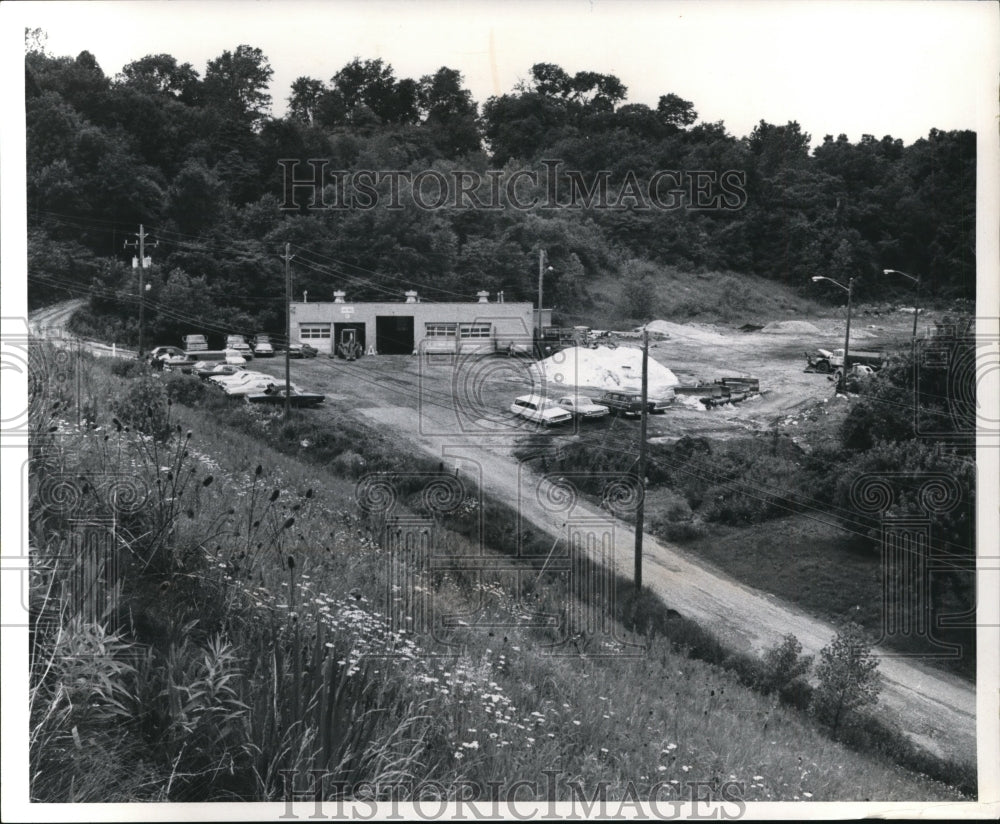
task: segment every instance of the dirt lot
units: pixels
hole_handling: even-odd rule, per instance
[[[366,357],[354,362],[325,358],[292,362],[292,380],[303,389],[327,393],[327,404],[311,414],[332,418],[345,411],[398,436],[401,448],[417,447],[452,466],[464,477],[479,483],[486,493],[516,506],[526,522],[560,540],[576,518],[608,523],[614,534],[615,565],[622,574],[631,575],[633,531],[606,512],[579,500],[567,506],[552,507],[550,481],[511,457],[513,448],[538,432],[535,427],[512,419],[506,411],[513,397],[541,388],[531,361],[503,357],[469,360],[428,362],[415,356]],[[804,351],[842,346],[843,321],[836,319],[809,319],[819,332],[802,331],[801,321],[790,322],[788,330],[745,332],[700,326],[667,325],[668,337],[651,344],[650,355],[675,372],[683,384],[745,374],[759,378],[763,395],[736,405],[706,410],[682,404],[649,419],[649,438],[675,439],[685,435],[725,438],[776,428],[795,438],[802,415],[849,402],[833,397],[834,384],[826,376],[804,372]],[[646,536],[644,544],[645,583],[685,616],[698,620],[737,648],[766,649],[790,631],[798,637],[807,653],[815,654],[833,637],[833,627],[774,597],[747,587],[678,548]],[[895,721],[917,743],[938,755],[968,762],[975,761],[975,691],[968,683],[915,661],[884,654],[881,667],[886,683],[881,702],[887,720]],[[852,344],[861,349],[878,349],[909,338],[912,316],[902,315],[872,319],[859,313],[852,327]],[[623,433],[634,436],[638,421],[615,418],[596,422],[586,430],[607,448],[615,448]],[[282,361],[255,361],[255,367],[283,376]],[[566,429],[546,432],[549,438],[572,437]]]

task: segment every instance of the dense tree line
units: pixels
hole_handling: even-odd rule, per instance
[[[856,278],[859,296],[908,295],[909,286],[881,276],[884,267],[921,274],[926,293],[953,298],[974,296],[975,134],[934,130],[908,147],[895,138],[828,136],[816,149],[798,123],[760,123],[747,137],[732,136],[722,123],[700,122],[694,104],[668,91],[654,107],[627,102],[627,90],[618,77],[539,63],[515,89],[477,104],[455,69],[444,67],[419,79],[401,78],[382,60],[353,59],[325,80],[301,76],[291,86],[286,116],[272,117],[268,85],[273,72],[262,50],[243,44],[209,62],[203,73],[167,54],[144,56],[109,78],[86,50],[74,58],[49,56],[35,32],[26,53],[26,89],[30,294],[35,303],[83,289],[93,295],[95,311],[118,316],[117,334],[134,336],[137,279],[131,267],[134,233],[142,222],[155,240],[147,317],[152,333],[175,337],[200,319],[242,331],[282,327],[282,246],[291,242],[296,253],[294,291],[324,300],[339,286],[358,298],[395,298],[412,286],[430,300],[471,299],[478,289],[503,290],[508,300],[533,298],[538,248],[545,248],[554,269],[545,292],[557,311],[584,316],[595,307],[598,278],[642,279],[638,289],[655,290],[658,271],[754,273],[822,298],[830,295],[808,281],[811,274]],[[287,210],[283,159],[325,159],[329,170],[395,170],[449,180],[476,173],[470,194],[489,204],[492,185],[506,186],[519,176],[517,196],[533,208],[416,208],[406,178],[395,209],[390,199],[392,180],[376,183],[382,196],[373,208],[309,209],[306,196]],[[322,203],[364,194],[350,179],[340,191],[328,185]],[[644,209],[650,180],[659,180],[659,203]],[[558,208],[550,207],[553,184],[560,189]]]

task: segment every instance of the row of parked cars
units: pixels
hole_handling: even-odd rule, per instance
[[[574,420],[592,420],[601,418],[613,413],[628,416],[640,416],[643,408],[641,394],[636,392],[618,391],[604,392],[596,401],[576,395],[568,395],[553,400],[537,394],[519,396],[511,405],[510,410],[514,415],[539,424],[547,426],[569,423]],[[669,405],[668,400],[647,398],[646,407],[650,413],[663,413]]]

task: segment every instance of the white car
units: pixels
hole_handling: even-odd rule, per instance
[[[231,375],[224,375],[214,376],[209,379],[212,383],[221,387],[231,384],[235,384],[258,378],[269,378],[274,381],[276,379],[267,373],[244,370]]]
[[[272,357],[275,353],[273,346],[268,335],[264,334],[257,334],[253,348],[255,357]]]
[[[228,335],[226,341],[226,350],[235,350],[248,360],[253,359],[253,351],[243,335]]]
[[[569,422],[573,420],[573,414],[566,410],[553,404],[542,396],[536,395],[527,395],[516,398],[509,408],[513,414],[544,426],[550,426]]]
[[[237,384],[224,387],[226,394],[232,396],[244,396],[254,394],[263,393],[271,387],[284,389],[284,380],[275,379],[272,375],[265,378],[260,378],[254,379]],[[291,386],[292,391],[296,393],[300,391],[293,383]]]
[[[588,398],[569,396],[560,397],[556,402],[557,406],[566,410],[575,416],[581,419],[594,419],[604,417],[610,414],[610,409],[606,406],[600,405],[593,402]]]
[[[243,353],[236,349],[231,348],[225,350],[225,363],[231,365],[246,365],[247,359]]]

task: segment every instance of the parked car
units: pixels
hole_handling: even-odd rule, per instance
[[[613,413],[627,415],[642,415],[642,397],[640,392],[620,391],[607,391],[595,402],[606,407]],[[662,399],[647,398],[647,409],[649,413],[662,413],[670,406],[669,401]]]
[[[268,334],[261,333],[256,335],[253,349],[255,357],[274,357],[275,351]]]
[[[226,339],[225,350],[235,350],[247,360],[253,359],[253,351],[243,335],[228,335]]]
[[[287,346],[288,352],[290,358],[312,358],[318,356],[318,349],[308,344],[292,343]]]
[[[550,426],[569,422],[573,420],[573,414],[566,410],[553,404],[542,396],[536,395],[527,395],[516,398],[509,408],[513,414],[544,426]]]
[[[284,404],[286,395],[284,384],[273,384],[260,393],[252,393],[247,395],[248,402],[254,403],[277,404]],[[287,396],[290,405],[300,407],[314,406],[325,401],[325,395],[299,391],[293,386]]]
[[[207,380],[212,377],[223,376],[229,376],[245,370],[240,366],[217,361],[200,361],[193,368],[193,373],[203,380]]]
[[[156,358],[169,357],[187,358],[187,353],[182,349],[175,346],[167,345],[165,346],[158,346],[152,349],[149,354],[150,359]]]
[[[272,376],[253,378],[243,382],[225,385],[223,388],[227,395],[232,396],[247,396],[251,394],[265,393],[269,388],[276,389],[280,381]],[[298,392],[298,388],[293,383],[291,387],[293,391]],[[284,388],[284,383],[282,380],[279,385]]]
[[[216,386],[224,387],[228,384],[233,384],[247,381],[256,378],[270,378],[272,381],[277,379],[266,373],[242,369],[231,375],[218,375],[212,376],[208,379]]]
[[[182,337],[182,342],[185,350],[189,352],[204,351],[208,350],[208,343],[206,337],[201,334],[189,334]]]
[[[576,417],[580,419],[597,419],[608,415],[611,411],[607,406],[596,404],[588,398],[584,398],[576,396],[565,396],[560,398],[555,402],[557,406],[567,410]]]
[[[247,357],[239,350],[229,348],[225,350],[225,364],[241,366],[247,364]]]

